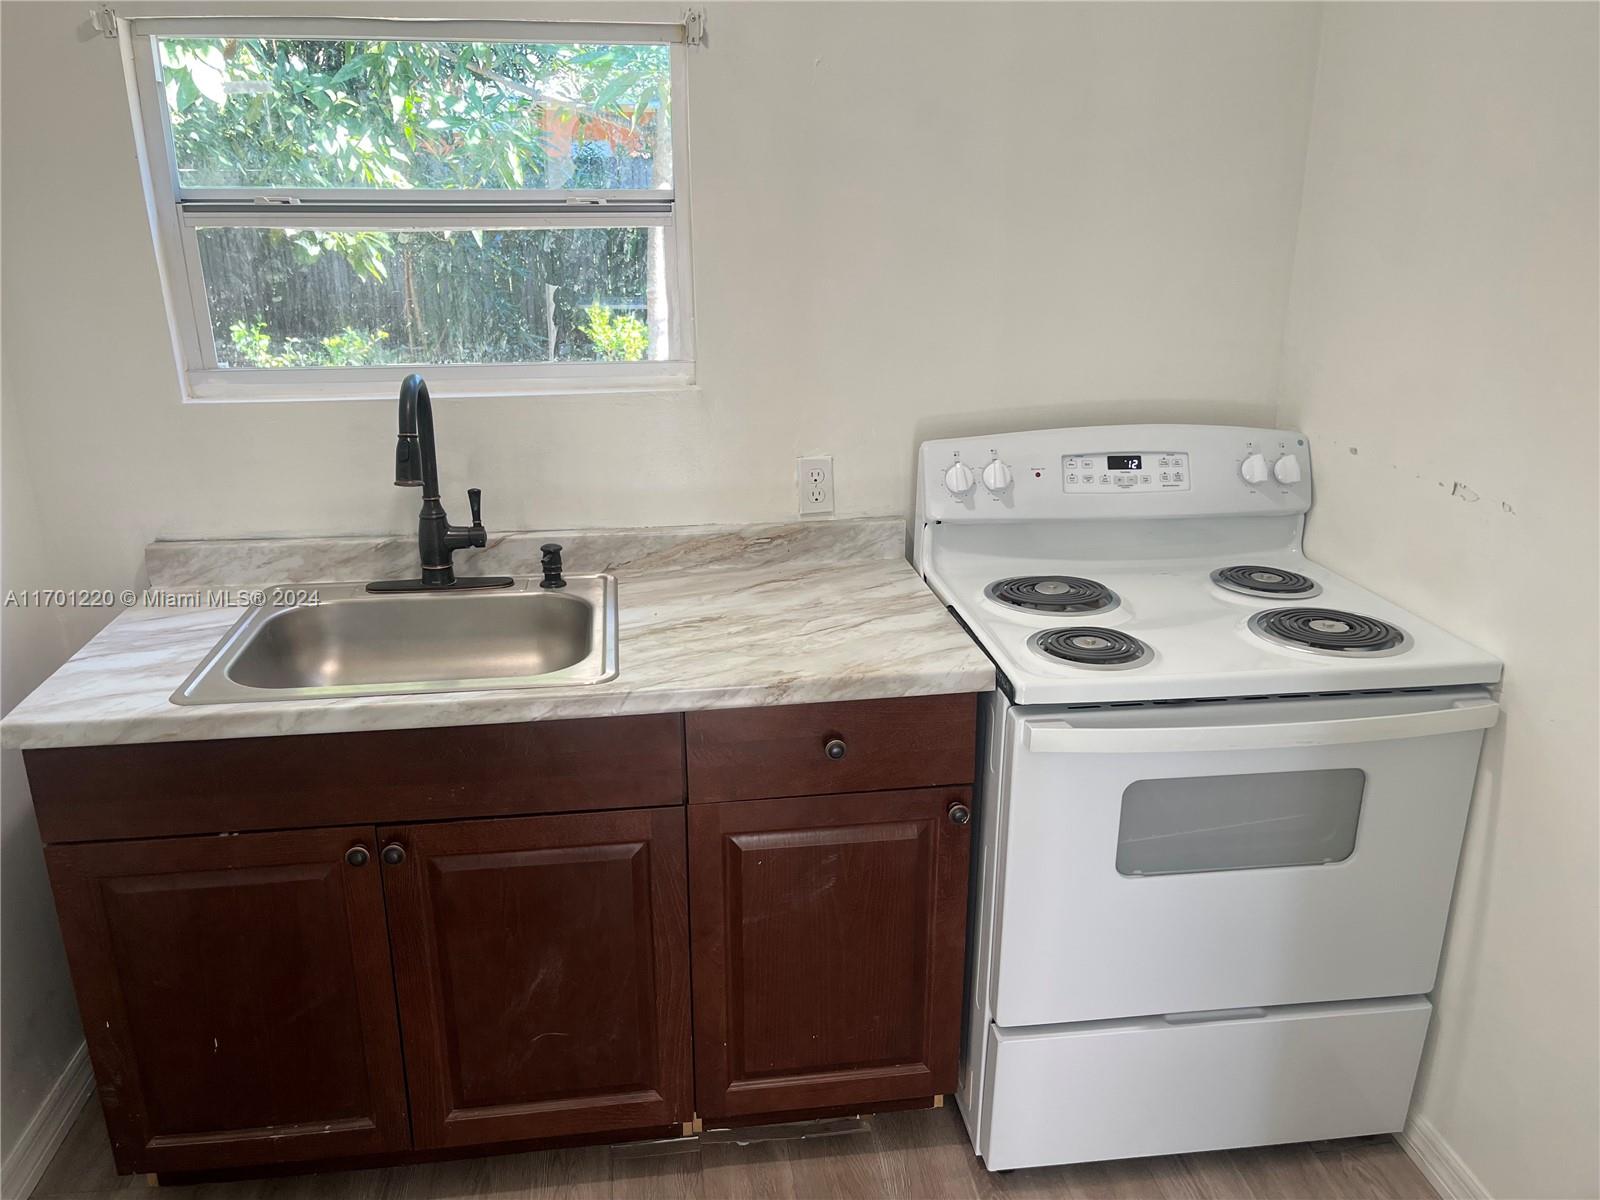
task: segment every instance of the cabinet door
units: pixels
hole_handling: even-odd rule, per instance
[[[745,1117],[930,1097],[955,1089],[963,976],[969,824],[962,823],[971,789],[939,788],[690,806],[697,1107],[704,1118]]]
[[[370,1154],[405,1148],[409,1140],[384,902],[372,827],[49,847],[47,857],[89,1048],[118,1167],[124,1171],[185,1171]]]
[[[692,1117],[686,873],[682,808],[395,827],[383,830],[381,840],[402,863],[384,865],[416,1144],[420,1147],[460,1146],[669,1125]]]

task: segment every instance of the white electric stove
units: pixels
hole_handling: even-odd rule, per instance
[[[996,664],[1001,686],[986,704],[984,779],[974,894],[973,957],[960,1103],[978,1152],[992,1169],[1382,1133],[1402,1127],[1431,1009],[1429,1003],[1481,741],[1499,713],[1490,690],[1501,670],[1494,658],[1303,557],[1300,538],[1311,499],[1310,449],[1299,433],[1216,426],[1124,426],[1036,431],[924,443],[919,458],[916,565]]]

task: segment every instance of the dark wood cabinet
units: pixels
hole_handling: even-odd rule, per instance
[[[929,789],[690,806],[689,817],[694,965],[697,1106],[706,1119],[733,1118],[930,1097],[955,1089],[964,959],[970,788]]]
[[[117,1163],[121,1170],[180,1171],[377,1154],[407,1147],[409,1135],[383,893],[372,827],[49,847],[47,857],[87,1040]]]
[[[379,831],[385,855],[403,860],[383,866],[405,1045],[414,1141],[419,1149],[516,1141],[685,1123],[694,1116],[690,1060],[687,889],[682,808],[394,827]]]
[[[955,1087],[960,1024],[976,700],[962,695],[491,726],[26,751],[26,763],[89,1049],[118,1168],[181,1177],[291,1164],[385,1162],[457,1154],[464,1148],[668,1135],[696,1120],[733,1124],[926,1103]]]

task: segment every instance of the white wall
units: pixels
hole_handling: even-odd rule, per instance
[[[0,751],[0,980],[0,1137],[0,1160],[11,1160],[17,1139],[62,1071],[82,1037],[65,964],[20,753]],[[0,592],[52,586],[18,411],[8,402],[0,408]],[[69,653],[61,622],[53,610],[7,608],[0,626],[0,712],[7,711],[59,665]]]
[[[1495,1197],[1597,1196],[1597,1028],[1596,731],[1597,361],[1597,27],[1595,5],[1330,5],[1323,15],[1320,62],[1286,342],[1282,422],[1308,431],[1316,454],[1317,500],[1308,525],[1310,554],[1505,658],[1504,719],[1487,744],[1456,898],[1431,1045],[1414,1109]]]
[[[915,440],[966,428],[1108,419],[1268,419],[1301,176],[1315,37],[1315,12],[1305,5],[1088,5],[712,4],[709,47],[688,55],[700,389],[663,398],[475,401],[441,405],[442,470],[449,493],[480,484],[489,523],[502,528],[762,520],[795,515],[794,456],[833,452],[841,515],[907,511]],[[391,487],[392,403],[213,406],[179,404],[114,43],[87,35],[83,2],[4,5],[4,335],[40,478],[62,482],[48,502],[71,582],[119,585],[135,573],[142,544],[157,536],[404,530],[414,521],[415,500]],[[676,20],[679,5],[633,9]],[[533,4],[499,8],[499,14],[551,12]],[[11,103],[49,89],[50,105]]]

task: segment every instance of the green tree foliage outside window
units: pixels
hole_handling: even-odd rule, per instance
[[[649,189],[670,185],[670,60],[667,46],[192,38],[162,38],[159,57],[180,184],[185,187],[374,189],[388,194],[413,189]],[[638,361],[651,352],[648,310],[661,292],[645,226],[400,231],[229,226],[220,218],[197,232],[219,363],[225,366],[371,365],[395,362]]]
[[[248,324],[237,320],[229,326],[229,341],[241,364],[260,368],[327,365],[371,365],[385,361],[381,344],[389,338],[386,330],[368,331],[346,327],[340,333],[322,338],[312,345],[298,338],[286,338],[275,351],[264,321]]]
[[[588,322],[583,328],[602,360],[622,362],[643,360],[648,349],[648,330],[645,322],[630,314],[615,314],[603,305],[597,303],[589,306],[586,311]]]

